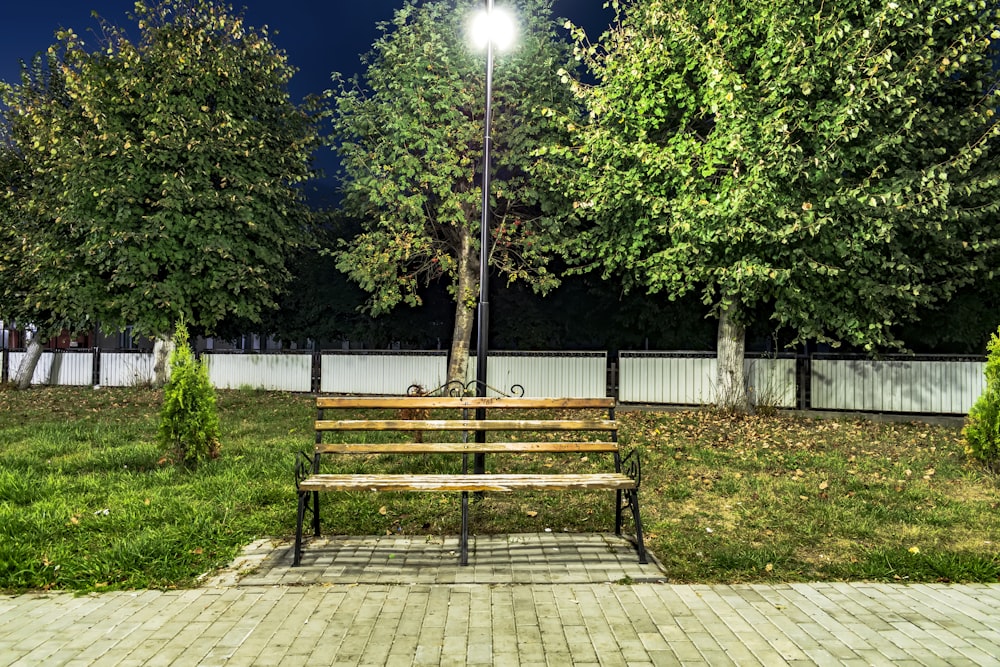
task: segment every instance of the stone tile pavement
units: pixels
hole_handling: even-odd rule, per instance
[[[288,546],[262,541],[250,546],[230,569],[206,579],[193,590],[115,592],[95,595],[39,594],[0,597],[0,665],[556,665],[1000,665],[1000,585],[898,585],[867,583],[760,585],[673,585],[657,564],[638,566],[629,544],[612,536],[544,534],[478,537],[467,569],[456,566],[452,541],[399,538],[344,538],[315,541],[308,547],[303,567],[290,572]]]

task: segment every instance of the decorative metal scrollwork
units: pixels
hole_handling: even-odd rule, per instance
[[[299,450],[296,454],[296,460],[294,468],[295,479],[297,488],[309,475],[313,466],[313,459],[309,455]]]
[[[631,449],[621,460],[622,469],[625,474],[636,482],[636,489],[641,485],[641,464],[638,449]]]
[[[464,383],[456,380],[444,384],[432,390],[425,390],[423,386],[415,384],[409,386],[406,393],[407,396],[448,396],[453,397],[472,396],[476,395],[479,384],[479,380],[474,380]],[[503,391],[490,385],[486,385],[487,394],[491,391],[501,396],[511,398],[519,398],[524,396],[525,390],[521,384],[513,384],[509,390]]]

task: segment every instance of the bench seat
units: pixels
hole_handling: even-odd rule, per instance
[[[313,474],[298,483],[301,491],[380,491],[449,492],[505,492],[519,490],[548,490],[591,489],[620,490],[636,488],[636,480],[619,473],[593,473],[587,474],[418,474],[392,475],[338,474]]]

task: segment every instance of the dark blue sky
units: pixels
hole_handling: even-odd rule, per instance
[[[288,53],[291,63],[300,70],[291,86],[295,98],[329,87],[329,74],[334,71],[350,74],[359,70],[359,55],[368,51],[377,35],[376,23],[391,19],[394,10],[403,6],[403,0],[238,0],[229,2],[236,8],[245,7],[248,24],[257,27],[267,24],[275,42]],[[101,17],[116,25],[132,25],[126,16],[134,8],[134,0],[36,0],[32,2],[7,2],[0,12],[0,80],[15,82],[19,75],[19,60],[27,60],[54,42],[54,32],[61,28],[71,28],[92,45],[88,31],[97,25],[90,12],[95,9]],[[555,0],[555,16],[569,19],[587,28],[592,38],[596,38],[610,22],[613,13],[603,7],[605,0]]]

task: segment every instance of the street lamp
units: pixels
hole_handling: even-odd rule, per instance
[[[480,231],[480,281],[478,305],[476,396],[484,398],[487,394],[487,370],[489,307],[488,299],[489,281],[488,265],[490,233],[490,190],[493,68],[495,49],[506,49],[512,44],[515,32],[513,21],[507,13],[494,8],[494,0],[485,0],[485,9],[475,16],[472,26],[472,38],[477,47],[486,49],[486,72],[482,196],[482,213]],[[485,472],[485,456],[477,453],[474,458],[474,473],[481,474]],[[476,442],[485,442],[485,432],[479,429],[476,434]],[[476,419],[485,419],[485,408],[479,408],[476,412]]]

